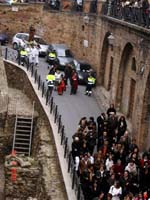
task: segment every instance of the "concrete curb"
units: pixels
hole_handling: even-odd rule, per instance
[[[31,75],[29,71],[26,71],[24,67],[20,66],[15,63],[11,61],[5,60],[6,62],[10,63],[19,68],[23,70],[26,74],[27,75],[30,82],[41,104],[41,105],[43,108],[51,126],[55,142],[57,152],[60,166],[64,182],[68,199],[69,200],[76,200],[77,198],[75,194],[75,192],[72,188],[72,182],[71,177],[67,170],[68,170],[68,164],[65,158],[64,157],[64,150],[63,146],[60,145],[61,141],[61,138],[57,131],[58,129],[57,123],[56,125],[54,122],[54,117],[51,113],[50,115],[50,110],[49,106],[45,104],[45,98],[42,98],[40,89],[39,91],[38,89],[38,85],[34,82],[34,79]]]

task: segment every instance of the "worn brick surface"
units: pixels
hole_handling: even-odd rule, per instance
[[[38,200],[48,200],[52,199],[56,200],[61,198],[62,200],[66,200],[67,198],[65,187],[58,160],[57,153],[54,141],[51,127],[48,120],[38,99],[25,73],[20,69],[10,64],[5,63],[7,78],[9,89],[8,119],[10,118],[7,129],[7,132],[9,128],[9,133],[13,133],[14,126],[15,120],[16,106],[17,108],[17,113],[21,115],[31,116],[32,108],[32,102],[35,101],[35,114],[36,120],[34,129],[33,144],[33,148],[32,156],[38,159],[42,168],[37,185],[36,195],[38,198]],[[11,196],[11,194],[7,194],[7,196]]]
[[[108,102],[113,101],[122,113],[127,116],[129,115],[129,106],[131,105],[130,90],[131,79],[135,80],[135,92],[133,102],[133,111],[131,116],[128,120],[131,122],[133,135],[137,138],[140,148],[148,148],[150,143],[149,139],[145,141],[145,137],[149,138],[150,133],[146,131],[149,129],[148,121],[146,120],[148,115],[146,111],[148,107],[148,96],[147,94],[149,82],[149,65],[150,61],[149,54],[149,46],[150,42],[149,40],[150,32],[144,28],[129,24],[129,23],[102,16],[89,15],[89,23],[85,22],[84,14],[82,14],[71,12],[54,12],[43,10],[41,5],[32,4],[34,5],[18,6],[18,12],[12,12],[10,7],[0,7],[0,14],[1,19],[0,30],[7,30],[11,37],[17,32],[23,31],[27,32],[31,23],[35,26],[37,34],[41,35],[49,43],[67,43],[71,48],[76,57],[82,59],[86,60],[91,63],[97,72],[97,82],[103,86],[106,92],[110,93]],[[113,52],[108,43],[108,36],[113,33],[114,39]],[[136,61],[136,70],[134,71],[131,69],[133,57]],[[145,70],[143,75],[140,75],[140,68],[144,62]],[[110,59],[113,58],[113,62],[112,71],[110,68]],[[88,47],[84,47],[84,40],[88,40]],[[88,12],[88,1],[85,7],[85,11]],[[111,84],[109,89],[110,78],[111,76]]]
[[[3,200],[4,200],[4,184],[5,180],[4,173],[4,168],[2,163],[0,163],[0,199]]]

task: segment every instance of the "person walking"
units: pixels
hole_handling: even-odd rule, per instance
[[[53,74],[54,75],[57,70],[57,66],[55,65],[50,66],[52,67],[48,66],[49,72],[49,74]],[[50,68],[50,69],[49,70],[49,68]]]
[[[62,95],[63,93],[66,89],[64,78],[62,74],[61,73],[61,78],[60,82],[59,82],[57,87],[57,91],[59,95]]]
[[[34,50],[32,51],[34,51],[35,61],[35,66],[38,67],[39,61],[39,48],[37,44],[34,46]]]
[[[20,64],[24,66],[25,62],[26,64],[28,54],[25,48],[23,47],[20,51]]]
[[[46,77],[47,85],[48,87],[47,94],[49,98],[51,97],[54,86],[55,80],[55,75],[51,74],[48,74]]]
[[[91,96],[92,92],[92,88],[94,85],[96,81],[96,80],[91,74],[90,72],[87,78],[86,90],[85,95]]]
[[[61,76],[61,72],[58,70],[57,69],[54,75],[55,75],[55,91],[56,91],[58,86],[61,81],[62,77]]]
[[[70,84],[71,82],[71,88],[70,95],[75,94],[77,93],[78,85],[78,76],[75,70],[73,70],[71,77]]]
[[[29,57],[29,65],[30,67],[35,65],[35,56],[34,45],[32,42],[31,47],[32,48],[30,48],[28,53]]]
[[[53,50],[49,53],[48,58],[49,56],[49,62],[50,66],[57,64],[57,55],[55,50]]]
[[[72,71],[73,70],[71,65],[69,64],[67,64],[64,71],[65,77],[64,76],[65,80],[65,84],[67,87],[68,83],[68,78],[70,81],[71,77]]]

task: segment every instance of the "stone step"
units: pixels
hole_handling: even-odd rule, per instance
[[[17,127],[26,128],[30,128],[31,126],[31,124],[23,124],[19,123],[19,125],[17,122]]]
[[[27,139],[21,138],[16,137],[16,141],[30,141],[30,138]]]
[[[17,130],[21,130],[30,131],[31,130],[31,126],[29,127],[19,127],[21,126],[17,127]]]
[[[31,125],[32,122],[30,121],[17,121],[17,125],[20,124],[27,124]]]
[[[17,127],[16,132],[23,132],[30,133],[30,130],[18,129]]]
[[[16,142],[15,144],[15,148],[17,145],[29,146],[29,143],[24,143]]]
[[[33,122],[30,120],[18,120],[17,118],[17,123],[24,123],[31,124]]]
[[[30,138],[30,135],[28,134],[29,135],[25,134],[18,134],[17,132],[16,137],[17,139],[22,138],[22,140],[25,136],[25,140],[26,139]],[[18,138],[18,136],[19,136],[19,137]],[[28,137],[29,138],[27,138],[27,137]]]
[[[29,148],[25,147],[16,147],[16,145],[14,149],[17,150],[21,149],[22,150],[29,150]]]
[[[15,152],[18,154],[21,154],[28,155],[28,152],[20,151]]]
[[[20,120],[25,120],[23,119],[28,120],[32,120],[32,116],[19,116],[18,115],[17,120],[19,119]]]

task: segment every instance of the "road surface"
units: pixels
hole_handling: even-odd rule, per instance
[[[53,93],[54,101],[58,106],[58,111],[62,116],[62,122],[65,127],[65,131],[68,138],[69,146],[71,145],[72,141],[72,136],[76,131],[78,127],[78,123],[81,117],[85,117],[90,118],[88,117],[93,116],[96,120],[97,116],[101,113],[101,111],[98,105],[94,96],[89,97],[89,96],[84,95],[85,90],[85,86],[79,86],[78,91],[76,95],[70,95],[70,86],[68,86],[66,91],[63,95],[59,95],[54,91]],[[44,81],[47,74],[49,70],[48,69],[48,65],[45,60],[45,58],[40,58],[39,61],[38,74],[40,74],[43,81]],[[8,50],[8,59],[10,59],[16,62],[15,59],[16,53],[10,47]],[[3,47],[3,56],[5,53],[5,51]]]

